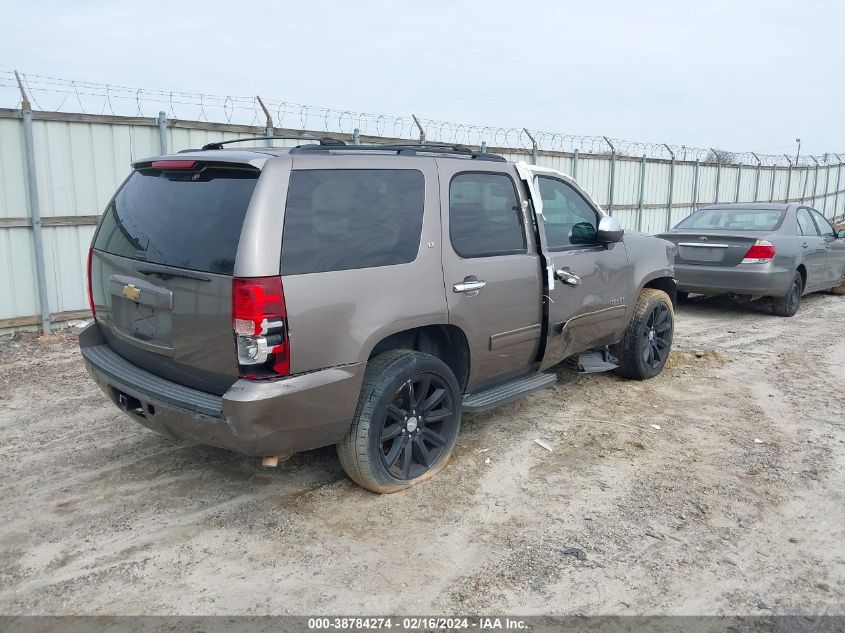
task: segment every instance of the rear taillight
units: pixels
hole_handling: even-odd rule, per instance
[[[775,256],[775,247],[768,241],[758,239],[748,250],[741,262],[745,264],[752,263],[766,263],[771,261]]]
[[[235,338],[239,375],[244,378],[256,380],[287,376],[290,372],[290,353],[288,337],[286,308],[281,278],[277,276],[252,278],[232,278],[232,322]]]
[[[96,318],[96,311],[93,297],[92,278],[92,268],[93,248],[89,248],[87,262],[87,291],[90,309],[91,309],[92,317]]]

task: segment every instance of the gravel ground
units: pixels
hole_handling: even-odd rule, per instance
[[[610,374],[583,376],[561,368],[557,387],[488,413],[466,416],[456,455],[440,476],[409,491],[384,497],[369,493],[348,482],[330,448],[297,455],[276,469],[262,469],[258,460],[162,437],[140,427],[118,411],[86,376],[73,335],[0,337],[0,614],[304,614],[335,613],[706,614],[845,613],[845,416],[843,412],[845,341],[832,334],[845,316],[845,298],[813,294],[792,320],[773,316],[764,308],[711,299],[695,301],[678,309],[675,348],[665,373],[650,382],[627,381]],[[543,438],[552,452],[533,442]]]

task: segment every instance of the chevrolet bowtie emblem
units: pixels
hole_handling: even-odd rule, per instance
[[[123,287],[122,292],[123,296],[133,301],[137,300],[142,291],[132,284],[128,284]]]

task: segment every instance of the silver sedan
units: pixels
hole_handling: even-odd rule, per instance
[[[697,210],[668,232],[658,236],[678,245],[675,271],[679,297],[695,293],[711,295],[730,294],[748,300],[771,296],[773,311],[782,316],[793,316],[797,311],[803,294],[839,286],[845,272],[845,231],[836,232],[830,223],[816,210],[802,204],[739,203],[708,206]]]

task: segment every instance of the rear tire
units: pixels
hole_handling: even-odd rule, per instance
[[[644,288],[638,297],[633,316],[625,331],[622,341],[611,347],[611,353],[619,359],[619,366],[615,372],[625,377],[640,380],[652,378],[661,372],[668,358],[671,348],[674,326],[674,310],[669,295],[658,289]]]
[[[800,273],[796,271],[788,290],[783,296],[772,298],[771,303],[774,314],[785,317],[791,317],[796,314],[800,306],[801,298],[803,291],[803,280]]]
[[[347,475],[360,486],[377,493],[391,493],[411,487],[436,475],[447,463],[456,442],[461,420],[461,392],[456,378],[448,366],[434,356],[407,350],[392,350],[379,355],[369,361],[353,423],[347,434],[336,446],[339,459]]]
[[[835,295],[845,295],[845,272],[842,277],[839,285],[832,288],[831,293]]]

